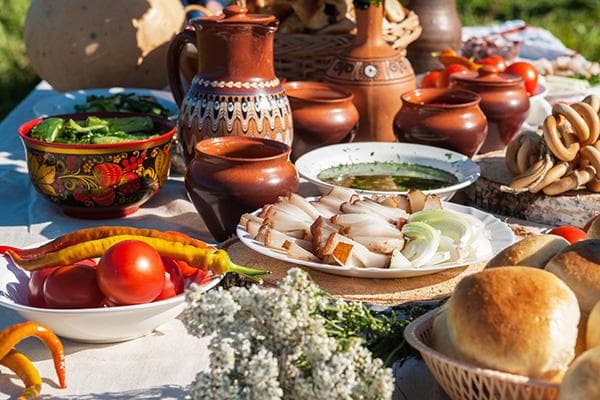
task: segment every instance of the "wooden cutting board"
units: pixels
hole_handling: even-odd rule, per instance
[[[571,225],[583,227],[590,218],[600,212],[600,195],[584,190],[570,192],[557,196],[547,196],[543,194],[532,194],[528,192],[519,194],[504,192],[499,188],[503,185],[510,185],[512,177],[505,164],[504,151],[499,151],[476,156],[473,160],[478,162],[481,169],[481,175],[480,179],[464,191],[465,200],[468,204],[493,213],[535,222],[552,226],[561,225]]]

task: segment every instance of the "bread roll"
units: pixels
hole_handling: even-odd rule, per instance
[[[545,268],[548,271],[556,275],[572,289],[577,297],[582,314],[588,316],[595,304],[600,300],[600,241],[599,239],[581,241],[567,247],[549,261]]]
[[[587,320],[586,331],[586,349],[589,349],[600,346],[600,300],[593,308]]]
[[[600,399],[600,379],[598,379],[600,375],[600,346],[587,351],[578,358],[567,371],[562,381],[560,388],[559,400],[589,400]]]
[[[543,268],[552,257],[569,245],[568,241],[561,237],[556,235],[545,234],[541,235],[527,237],[520,241],[504,249],[488,262],[486,268],[505,266],[523,266]]]
[[[565,370],[574,356],[579,316],[579,309],[575,295],[566,285],[552,274],[540,269],[523,267],[506,267],[486,270],[466,277],[459,282],[448,303],[447,328],[448,339],[461,360],[484,367],[540,379],[551,379]]]

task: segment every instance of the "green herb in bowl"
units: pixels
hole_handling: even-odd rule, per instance
[[[149,96],[139,95],[135,93],[120,93],[108,96],[100,96],[92,95],[86,96],[86,104],[75,105],[75,109],[78,113],[89,112],[133,112],[151,114],[166,117],[170,116],[171,111],[159,103],[154,96]]]
[[[43,141],[51,143],[86,144],[104,144],[130,142],[143,140],[157,136],[153,131],[154,125],[153,120],[149,117],[134,117],[112,118],[103,119],[93,116],[89,116],[85,121],[76,121],[72,119],[67,120],[56,117],[47,118],[39,124],[32,128],[29,136]]]

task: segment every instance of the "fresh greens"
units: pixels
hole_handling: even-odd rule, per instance
[[[133,117],[101,119],[94,116],[90,116],[84,121],[76,121],[72,119],[64,120],[61,118],[47,118],[33,128],[30,133],[31,137],[48,142],[76,144],[105,144],[127,142],[144,140],[156,136],[153,131],[154,126],[153,121],[150,117]]]
[[[458,179],[451,173],[435,168],[414,163],[380,162],[375,161],[366,163],[343,164],[323,170],[318,175],[319,179],[328,183],[340,186],[362,190],[405,191],[412,189],[427,190],[439,188],[457,183]]]
[[[134,112],[150,114],[166,117],[170,115],[171,111],[157,102],[156,97],[140,95],[133,93],[120,93],[115,95],[105,96],[99,96],[91,95],[87,96],[85,104],[75,105],[75,110],[80,113],[85,112]]]

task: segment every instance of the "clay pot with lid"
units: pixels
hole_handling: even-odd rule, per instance
[[[167,59],[170,85],[175,99],[180,108],[178,130],[187,163],[193,158],[195,143],[206,138],[232,135],[267,138],[291,145],[293,137],[292,117],[289,102],[274,71],[273,47],[274,35],[279,23],[273,15],[250,14],[245,7],[231,5],[224,9],[224,15],[199,17],[190,21],[194,29],[181,32],[171,42]],[[198,48],[198,70],[188,90],[184,91],[180,74],[180,57],[187,44]]]
[[[290,102],[294,124],[294,138],[292,148],[292,160],[296,160],[301,155],[315,148],[351,140],[355,132],[355,128],[359,118],[358,112],[353,102],[353,96],[352,92],[338,85],[327,83],[304,81],[293,81],[282,84]]]
[[[253,211],[267,204],[276,202],[280,196],[286,196],[297,191],[299,184],[298,174],[289,158],[291,149],[287,144],[267,139],[232,136],[202,140],[195,145],[195,158],[189,163],[185,179],[185,187],[190,199],[200,214],[212,235],[219,241],[223,241],[233,234],[242,214]]]
[[[487,122],[485,116],[479,107],[481,97],[474,92],[456,89],[443,89],[432,88],[428,89],[419,89],[408,92],[402,96],[403,106],[396,116],[394,123],[394,130],[398,141],[428,145],[453,150],[471,157],[476,154],[482,145],[487,135]]]
[[[527,117],[529,108],[529,98],[525,89],[523,79],[518,75],[499,73],[494,67],[484,66],[477,71],[470,71],[463,74],[454,74],[450,78],[452,88],[470,90],[478,93],[481,97],[480,106],[488,121],[488,135],[481,149],[480,154],[504,149],[517,133]]]

